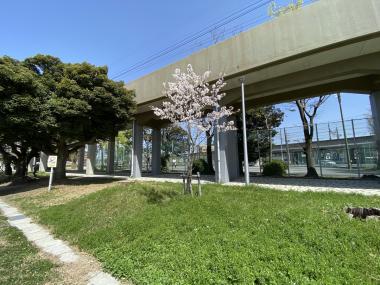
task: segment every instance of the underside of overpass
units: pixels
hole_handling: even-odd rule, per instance
[[[226,95],[221,103],[241,107],[241,90],[239,80],[244,77],[247,108],[266,105],[341,92],[372,94],[371,102],[378,138],[380,137],[380,98],[380,7],[380,0],[320,0],[310,5],[279,17],[225,41],[196,53],[182,60],[127,84],[126,88],[135,90],[138,107],[134,129],[135,143],[133,164],[135,169],[131,171],[135,177],[142,174],[137,168],[141,164],[142,126],[148,126],[157,130],[168,123],[155,118],[150,107],[162,104],[162,83],[170,81],[175,68],[185,69],[191,63],[196,72],[201,73],[211,69],[214,81],[220,73],[224,73],[227,84],[225,89]],[[232,145],[234,133],[225,133],[225,146],[234,149]],[[236,174],[236,170],[226,170],[225,176],[222,180],[226,182],[233,178],[228,172]],[[226,152],[224,160],[231,159]],[[232,167],[236,167],[237,163],[231,163]],[[225,152],[222,148],[221,153]]]

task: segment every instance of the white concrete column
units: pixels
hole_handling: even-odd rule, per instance
[[[28,172],[32,172],[34,171],[34,167],[36,160],[36,158],[34,157],[29,161],[28,166]]]
[[[113,174],[114,172],[115,153],[115,137],[114,137],[108,142],[107,163],[107,174]]]
[[[376,142],[378,154],[378,164],[380,167],[380,91],[378,91],[371,94],[370,99],[371,108],[372,112],[372,116],[374,121],[374,130],[376,137]]]
[[[97,145],[95,144],[90,144],[92,145],[87,145],[87,149],[86,166],[86,174],[88,175],[92,175],[95,173],[96,163],[96,155]]]
[[[159,175],[161,171],[161,130],[159,129],[153,129],[152,132],[152,175]]]
[[[133,121],[133,146],[132,163],[131,176],[135,178],[137,178],[141,177],[142,164],[143,146],[143,126],[139,125],[137,121]]]
[[[48,171],[47,164],[48,159],[48,155],[43,152],[40,152],[40,156],[39,171],[42,172],[46,172]]]
[[[84,164],[85,152],[85,148],[83,147],[78,150],[78,164],[77,162],[78,167],[78,171],[83,172],[84,170]]]
[[[214,137],[214,147],[215,153],[214,157],[215,161],[214,164],[216,182],[218,177],[218,166],[217,168],[218,151],[219,151],[220,163],[220,183],[227,183],[236,179],[239,177],[239,165],[238,146],[237,131],[219,132],[219,150],[217,148],[216,139],[216,134]],[[235,118],[232,119],[236,122]]]

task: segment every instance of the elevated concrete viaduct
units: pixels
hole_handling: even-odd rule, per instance
[[[246,105],[250,107],[277,103],[338,92],[350,92],[371,94],[372,110],[377,122],[378,143],[380,148],[380,6],[380,0],[320,0],[310,5],[284,15],[199,52],[127,84],[126,88],[136,90],[138,109],[134,130],[135,139],[133,176],[141,176],[141,166],[142,144],[141,137],[142,125],[158,129],[165,123],[156,118],[151,111],[151,106],[160,104],[163,100],[162,83],[172,81],[172,74],[176,68],[185,69],[188,63],[192,64],[196,72],[201,73],[207,70],[212,70],[212,80],[216,79],[220,73],[224,73],[228,83],[225,89],[226,95],[223,104],[241,106],[240,98],[241,94],[239,79],[244,77],[246,98]],[[236,168],[239,162],[237,156],[232,157],[227,154],[236,151],[236,141],[234,132],[223,134],[221,147],[222,161],[229,163],[223,166],[222,181],[227,182],[237,177]],[[154,172],[159,172],[156,165]],[[157,154],[152,158],[159,159]],[[154,149],[160,149],[157,144]]]

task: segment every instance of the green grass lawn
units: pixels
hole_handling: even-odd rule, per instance
[[[52,262],[42,258],[38,255],[37,251],[25,238],[20,231],[10,226],[9,225],[4,217],[0,215],[0,285],[31,285],[44,284],[51,279],[54,274],[52,270],[54,266]]]
[[[350,220],[343,211],[344,206],[380,206],[380,198],[330,193],[310,193],[284,192],[255,188],[225,187],[218,185],[203,186],[204,196],[200,198],[182,197],[180,184],[132,183],[106,189],[68,202],[62,205],[39,207],[29,201],[21,200],[15,201],[45,224],[50,226],[56,234],[94,255],[99,259],[107,270],[117,277],[129,279],[136,284],[380,284],[380,221]],[[44,193],[46,198],[50,193]]]

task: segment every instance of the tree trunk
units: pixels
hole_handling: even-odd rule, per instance
[[[212,149],[212,136],[209,131],[206,132],[207,142],[207,163],[211,172],[213,172],[209,174],[213,174],[215,171],[213,166]]]
[[[5,158],[4,159],[5,175],[11,176],[13,174],[12,171],[11,162]]]
[[[58,155],[57,162],[57,166],[54,172],[55,172],[55,177],[58,179],[65,179],[66,177],[66,164],[69,154],[69,153],[64,143],[62,143],[58,146],[58,150],[57,157]]]
[[[27,176],[28,172],[28,162],[29,162],[27,153],[27,149],[23,148],[21,148],[19,152],[17,154],[18,159],[14,162],[15,164],[16,169],[15,176],[19,177],[23,177]]]
[[[193,163],[194,147],[191,142],[190,137],[188,137],[188,155],[186,181],[186,188],[185,194],[188,194],[193,195],[192,188],[192,179]],[[189,133],[190,135],[190,130]]]
[[[185,194],[193,195],[192,186],[192,173],[187,173],[186,186],[186,190]]]
[[[377,169],[380,170],[380,139],[378,139],[377,142],[377,154],[378,152],[377,159]]]
[[[15,176],[20,177],[25,177],[27,174],[27,164],[26,159],[24,159],[17,161],[17,163],[15,165],[16,170],[15,172]]]
[[[312,153],[312,140],[309,138],[305,140],[305,145],[304,152],[306,156],[307,172],[306,177],[319,177],[319,176],[316,170]]]

